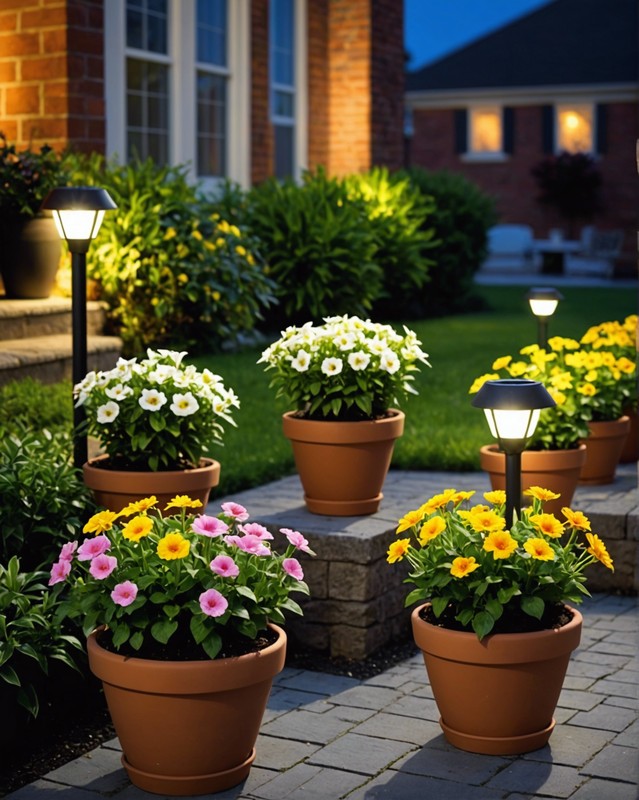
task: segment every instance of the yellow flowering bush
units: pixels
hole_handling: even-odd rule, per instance
[[[77,540],[65,543],[50,571],[49,584],[60,597],[59,618],[78,620],[86,636],[100,625],[106,625],[110,634],[110,647],[125,654],[148,658],[203,659],[249,651],[251,640],[255,640],[270,622],[284,623],[284,611],[302,614],[300,606],[289,596],[293,592],[309,593],[302,568],[295,556],[298,550],[314,555],[300,532],[283,527],[278,534],[286,546],[283,556],[270,549],[274,535],[260,523],[250,522],[248,510],[236,502],[223,502],[218,517],[189,511],[201,507],[201,502],[182,495],[171,500],[163,517],[155,508],[157,500],[154,496],[135,501],[117,513],[105,509],[92,516],[82,530],[86,537],[80,545]]]
[[[558,494],[536,486],[523,492],[533,500],[508,531],[505,520],[505,491],[497,490],[484,493],[485,503],[469,504],[476,492],[448,489],[430,498],[420,508],[410,511],[398,521],[397,538],[389,547],[387,559],[390,564],[406,560],[411,570],[405,582],[416,586],[406,597],[406,605],[430,601],[435,616],[447,626],[465,630],[472,629],[480,640],[492,631],[512,630],[513,623],[527,629],[539,621],[541,630],[558,606],[567,602],[580,603],[588,592],[585,586],[584,568],[597,561],[612,570],[613,564],[604,543],[591,529],[590,521],[582,512],[563,507],[560,518],[543,510],[544,502],[559,498]]]
[[[636,370],[638,322],[638,316],[634,314],[625,318],[623,322],[617,321],[607,321],[591,327],[586,332],[580,339],[580,343],[583,349],[599,355],[604,359],[611,362],[610,353],[615,357],[616,376],[618,389],[623,398],[623,410],[629,409],[633,410],[637,408],[637,375]]]

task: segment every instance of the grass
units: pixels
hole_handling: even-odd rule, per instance
[[[406,426],[403,437],[397,442],[392,464],[393,468],[465,471],[479,469],[478,449],[490,440],[483,413],[471,406],[468,389],[475,377],[489,371],[496,356],[515,353],[523,346],[536,341],[536,321],[529,310],[523,287],[487,287],[477,287],[488,307],[482,312],[410,323],[430,355],[432,369],[424,368],[415,383],[420,393],[405,404]],[[228,430],[223,447],[214,456],[222,462],[221,484],[216,491],[217,496],[226,495],[294,473],[294,465],[290,445],[281,433],[281,414],[288,409],[276,401],[267,376],[256,363],[262,348],[255,348],[237,352],[198,357],[194,361],[200,369],[205,366],[223,376],[225,384],[234,388],[240,398],[241,407],[236,416],[238,428]],[[611,319],[621,319],[637,310],[633,291],[615,288],[568,288],[562,289],[564,298],[549,326],[549,334],[579,338],[590,325]],[[10,427],[11,419],[5,419],[5,392],[14,390],[3,389],[0,393],[0,427]],[[59,404],[60,387],[51,387],[51,391]],[[48,404],[39,396],[37,404],[46,409]],[[15,393],[10,412],[15,415]]]

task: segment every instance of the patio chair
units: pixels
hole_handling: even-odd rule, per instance
[[[613,277],[614,267],[614,261],[620,254],[622,248],[624,233],[620,230],[603,231],[590,228],[584,229],[582,237],[584,244],[583,250],[573,254],[566,254],[564,264],[564,271],[566,275],[591,275],[609,278]]]
[[[503,224],[495,226],[488,231],[488,256],[481,266],[482,271],[517,272],[538,272],[541,261],[534,249],[534,242],[533,231],[530,226],[521,224]]]

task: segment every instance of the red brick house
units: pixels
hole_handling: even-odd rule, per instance
[[[246,187],[271,175],[299,175],[303,169],[324,165],[332,175],[364,170],[378,163],[397,169],[403,161],[403,4],[395,0],[45,0],[0,0],[0,130],[20,147],[48,144],[128,158],[134,153],[165,163],[191,163],[194,175],[205,182],[228,177]]]
[[[590,222],[603,229],[624,230],[623,261],[629,264],[636,260],[636,234],[638,226],[639,190],[635,148],[639,133],[639,33],[636,0],[554,0],[508,25],[407,76],[405,99],[412,134],[407,142],[407,159],[411,165],[460,172],[496,198],[501,222],[531,224],[536,237],[544,238],[550,229],[567,225],[554,209],[537,203],[538,188],[530,170],[546,156],[563,151],[592,153],[602,176],[603,211]]]

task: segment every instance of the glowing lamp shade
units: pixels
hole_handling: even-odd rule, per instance
[[[555,402],[545,388],[540,382],[521,379],[504,379],[502,380],[486,381],[472,401],[473,406],[483,408],[492,434],[502,445],[505,450],[522,451],[526,442],[533,434],[539,419],[541,409],[554,406]]]
[[[96,187],[61,187],[52,190],[45,199],[42,205],[42,210],[51,210],[59,235],[67,241],[72,252],[86,252],[91,240],[97,236],[104,217],[105,211],[118,208],[106,190]]]
[[[550,288],[533,288],[528,292],[527,297],[532,313],[538,317],[547,317],[552,315],[555,311],[559,301],[564,298],[556,289]]]

